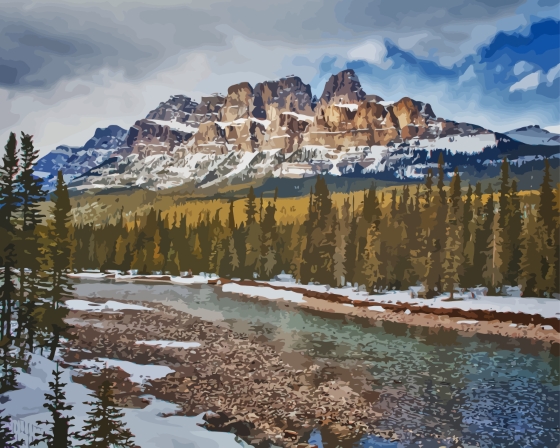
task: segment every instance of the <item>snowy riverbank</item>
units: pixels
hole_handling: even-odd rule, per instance
[[[411,291],[395,291],[372,295],[351,287],[335,288],[324,285],[303,285],[294,283],[277,281],[258,281],[221,279],[214,275],[202,274],[186,278],[167,275],[127,275],[87,272],[72,275],[73,279],[96,280],[111,279],[116,281],[143,282],[161,282],[180,285],[213,284],[221,288],[223,292],[237,294],[262,300],[282,300],[295,303],[302,307],[369,316],[379,320],[389,320],[424,326],[442,326],[455,329],[487,333],[497,333],[515,337],[531,337],[547,340],[556,340],[559,334],[560,318],[560,300],[526,297],[480,296],[473,298],[471,294],[463,294],[450,301],[448,295],[443,295],[430,299],[411,297]],[[438,319],[425,319],[424,316],[432,317]],[[110,301],[104,306],[110,308]],[[91,305],[98,309],[100,305]]]
[[[142,409],[123,408],[123,420],[134,435],[136,444],[143,448],[173,448],[184,446],[195,448],[232,448],[249,447],[244,442],[236,438],[234,434],[208,431],[198,425],[203,423],[202,414],[195,417],[171,416],[163,417],[177,412],[181,409],[177,405],[146,395],[142,397],[150,403]],[[20,388],[3,394],[0,409],[5,409],[5,415],[10,415],[14,421],[19,437],[25,439],[25,447],[29,436],[31,441],[32,434],[26,434],[34,431],[37,420],[50,420],[50,414],[43,409],[44,393],[49,391],[48,382],[52,380],[52,371],[56,368],[56,363],[34,353],[31,357],[28,373],[19,373],[17,380]],[[73,377],[83,368],[98,369],[107,363],[131,373],[131,380],[141,383],[149,377],[165,376],[168,371],[146,371],[146,367],[156,369],[168,369],[163,366],[148,366],[115,360],[100,360],[73,367],[63,369],[62,380],[66,384],[65,389],[69,404],[74,406],[70,414],[76,418],[72,422],[74,431],[81,430],[89,407],[83,403],[92,399],[87,395],[93,392],[87,388],[73,381]],[[140,371],[145,375],[141,379]]]

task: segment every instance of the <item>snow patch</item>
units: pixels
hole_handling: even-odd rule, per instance
[[[173,341],[158,340],[154,341],[136,341],[136,345],[145,345],[163,347],[168,348],[186,348],[184,349],[200,347],[201,344],[197,342],[189,342]]]
[[[234,448],[251,447],[230,433],[210,432],[197,425],[203,423],[203,414],[193,417],[174,416],[162,417],[182,411],[180,406],[144,394],[143,398],[149,399],[149,405],[142,409],[120,408],[124,414],[123,421],[135,436],[134,441],[143,448],[176,448],[180,447],[199,448]],[[31,355],[30,370],[19,373],[17,378],[20,388],[3,394],[4,399],[1,408],[5,410],[5,414],[27,425],[36,425],[37,420],[51,420],[51,414],[43,409],[44,393],[50,392],[48,382],[53,380],[52,372],[57,367],[54,362],[38,355]],[[68,404],[74,405],[71,414],[75,417],[73,431],[81,432],[90,407],[83,402],[92,401],[89,395],[92,391],[80,384],[72,381],[72,369],[62,369],[61,381],[66,383],[65,390]]]
[[[354,112],[358,110],[358,105],[356,104],[335,104],[336,107],[344,108],[348,109],[352,112]]]
[[[169,374],[175,371],[166,366],[152,365],[142,365],[127,361],[104,358],[97,358],[94,360],[82,360],[79,365],[80,366],[86,369],[93,369],[97,371],[101,371],[105,367],[121,369],[130,375],[130,380],[135,383],[141,384],[150,379],[158,379],[166,377]]]
[[[116,301],[108,301],[104,303],[94,303],[83,300],[77,299],[66,300],[66,305],[70,310],[79,311],[102,311],[109,310],[113,311],[132,310],[151,310],[150,308],[138,305],[128,304],[121,303]]]
[[[369,310],[377,312],[385,312],[385,309],[381,306],[372,306],[368,307],[368,311]]]
[[[228,283],[222,286],[223,292],[228,292],[264,298],[271,300],[276,300],[280,299],[292,302],[299,303],[304,303],[303,294],[294,292],[293,291],[279,290],[267,287],[249,286],[240,285],[235,283]]]

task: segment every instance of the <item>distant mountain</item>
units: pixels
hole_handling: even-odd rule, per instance
[[[231,86],[226,96],[216,95],[205,97],[198,103],[183,95],[173,96],[134,124],[115,144],[110,154],[105,153],[96,166],[85,165],[69,185],[74,189],[140,187],[154,190],[182,186],[199,189],[211,187],[227,189],[236,184],[260,183],[275,179],[303,179],[322,174],[348,179],[369,178],[387,181],[416,182],[424,177],[428,169],[437,167],[438,153],[445,152],[446,169],[450,174],[457,165],[468,180],[495,176],[504,157],[508,158],[514,172],[522,173],[541,168],[544,157],[558,162],[559,136],[534,126],[500,134],[479,126],[437,117],[430,104],[405,97],[397,101],[386,101],[376,95],[365,93],[354,70],[345,70],[329,78],[319,99],[313,94],[311,87],[295,76],[259,83],[254,87],[245,82]],[[78,170],[73,161],[53,154],[58,166],[74,175]]]
[[[532,125],[530,126],[524,127],[510,131],[505,133],[507,136],[520,142],[532,145],[537,145],[556,146],[560,145],[560,135],[541,128],[537,125]]]
[[[57,147],[38,161],[36,167],[36,174],[43,177],[48,187],[54,188],[58,171],[62,170],[64,175],[65,181],[69,182],[75,178],[98,166],[108,159],[113,152],[123,145],[126,139],[127,131],[119,126],[111,125],[109,127],[96,129],[94,136],[81,147],[73,147],[62,145]]]

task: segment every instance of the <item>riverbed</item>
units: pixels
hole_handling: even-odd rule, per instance
[[[379,415],[374,425],[381,431],[394,431],[399,440],[393,442],[374,436],[363,437],[355,446],[373,447],[392,446],[486,446],[490,447],[511,446],[552,447],[559,445],[558,421],[560,396],[559,379],[559,358],[550,345],[540,341],[517,339],[494,335],[468,334],[444,328],[430,328],[385,321],[372,322],[360,317],[301,308],[297,304],[281,301],[260,301],[222,292],[218,287],[207,285],[187,286],[147,283],[116,283],[109,280],[92,282],[81,280],[74,284],[78,297],[162,303],[206,321],[218,324],[274,347],[285,361],[298,368],[317,361],[327,366],[325,374],[351,382],[353,375],[362,379],[359,385],[364,395],[374,400]],[[310,434],[309,442],[327,448],[334,447],[333,440],[318,428]]]

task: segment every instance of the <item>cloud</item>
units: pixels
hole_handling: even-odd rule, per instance
[[[406,96],[431,101],[440,116],[487,121],[488,126],[501,126],[502,110],[507,109],[510,124],[530,109],[537,114],[541,108],[558,114],[558,69],[558,13],[554,3],[547,0],[416,0],[369,1],[355,0],[278,0],[269,3],[256,0],[212,0],[198,1],[168,0],[44,1],[3,2],[0,26],[0,139],[5,139],[9,130],[24,130],[35,135],[35,142],[47,150],[57,143],[77,143],[99,125],[114,123],[127,127],[173,93],[185,93],[197,98],[203,93],[227,90],[228,85],[246,80],[253,83],[294,73],[302,77],[319,95],[328,76],[347,66],[355,68],[368,92],[391,98]],[[540,71],[546,79],[535,89],[509,89],[532,72]]]
[[[383,68],[389,68],[391,65],[391,61],[385,59],[387,52],[385,45],[381,42],[374,40],[369,40],[364,43],[350,50],[348,54],[349,59],[359,59],[379,66]]]
[[[526,91],[536,89],[542,81],[543,77],[541,71],[538,71],[526,76],[519,81],[512,85],[509,90],[510,92],[514,92],[518,90]]]
[[[534,66],[525,61],[518,61],[514,66],[513,71],[514,75],[518,76],[529,71],[534,68]]]
[[[514,92],[519,90],[524,91],[533,90],[537,89],[540,85],[546,85],[546,87],[552,87],[556,79],[560,78],[560,64],[559,64],[552,68],[545,74],[540,70],[531,74],[526,76],[519,81],[512,85],[509,90],[510,92]]]

